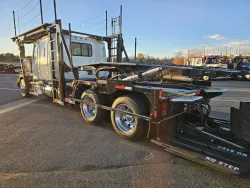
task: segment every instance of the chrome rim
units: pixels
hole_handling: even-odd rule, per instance
[[[119,131],[126,133],[124,132],[129,132],[133,131],[133,130],[135,127],[135,118],[132,116],[128,114],[125,114],[121,112],[115,112],[115,120],[117,127],[121,130]],[[133,113],[133,111],[125,104],[119,104],[117,107],[118,110],[120,110]]]
[[[26,87],[24,79],[22,79],[20,84],[21,94],[24,95],[25,95],[26,89]]]
[[[84,103],[83,102],[83,106],[82,108],[84,113],[88,120],[89,118],[90,120],[94,118],[96,115],[96,110],[97,110],[95,106]],[[85,102],[94,103],[93,99],[87,96],[85,96],[83,100]]]
[[[209,77],[207,76],[203,76],[203,79],[207,81],[208,79],[209,81]]]

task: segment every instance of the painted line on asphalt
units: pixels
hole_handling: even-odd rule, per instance
[[[18,74],[0,74],[0,78],[2,75],[3,77],[6,76],[18,76]]]
[[[12,80],[14,81],[0,81],[1,82],[16,82],[16,80]]]
[[[250,92],[250,89],[244,88],[239,89],[241,88],[225,88],[228,90],[226,92],[232,91],[233,92]]]
[[[39,100],[40,99],[23,99],[16,101],[12,102],[2,105],[0,105],[0,115],[6,112],[8,112],[19,108],[35,102]]]
[[[249,85],[238,83],[240,84],[233,84],[227,83],[223,83],[221,84],[212,84],[212,86],[239,86],[250,87],[250,83]]]
[[[249,100],[233,100],[227,99],[229,100],[225,99],[211,99],[211,101],[217,101],[230,102],[237,102],[241,101],[246,102],[250,102]]]
[[[21,90],[19,89],[7,88],[0,88],[0,90]]]

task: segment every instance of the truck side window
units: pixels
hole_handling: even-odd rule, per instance
[[[75,56],[81,56],[81,44],[79,43],[72,43],[72,55]]]
[[[45,57],[45,48],[43,48],[43,57]]]
[[[92,55],[92,46],[89,44],[81,44],[82,48],[82,56],[86,56],[91,57]]]
[[[37,52],[36,48],[37,50],[37,45],[34,45],[33,50],[33,59],[37,60],[35,59],[37,59]]]
[[[72,55],[75,56],[80,56],[91,57],[92,55],[92,46],[91,44],[81,43],[74,43],[73,41],[72,46]]]

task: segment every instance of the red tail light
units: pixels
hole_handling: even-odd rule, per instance
[[[125,86],[123,85],[116,85],[115,87],[116,89],[120,89],[124,90],[125,88]]]
[[[200,95],[200,92],[195,92],[195,95]]]
[[[161,114],[162,116],[167,115],[167,103],[165,102],[164,101],[161,105]]]
[[[159,93],[159,99],[162,99],[162,90],[160,90]]]
[[[154,111],[154,118],[157,118],[157,111]]]

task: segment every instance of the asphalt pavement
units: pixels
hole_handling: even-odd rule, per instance
[[[160,148],[146,140],[135,142],[127,141],[116,135],[111,126],[106,123],[96,126],[90,126],[86,124],[82,118],[78,107],[62,106],[56,104],[47,99],[37,100],[35,98],[18,100],[19,90],[12,90],[0,89],[0,160],[0,187],[94,187],[203,187],[249,187],[250,180],[224,174],[170,154],[165,152]],[[216,87],[220,86],[229,90],[225,95],[211,101],[214,110],[213,115],[217,115],[222,118],[227,116],[231,105],[237,106],[240,100],[249,100],[250,82],[233,82],[215,82],[212,84]],[[4,75],[0,75],[0,81],[14,80],[10,84],[6,82],[0,82],[2,88],[16,89],[14,84],[15,76]],[[26,103],[28,105],[17,106]],[[3,100],[3,95],[7,98]]]
[[[17,86],[17,81],[18,75],[14,74],[0,74],[0,105],[1,105],[18,100],[22,98],[20,94],[20,90]]]
[[[241,101],[250,101],[250,81],[216,81],[212,83],[213,88],[214,87],[226,89],[228,90],[222,95],[212,99],[210,103],[212,107],[212,111],[211,116],[219,118],[221,118],[229,120],[230,118],[230,107],[240,108],[239,107],[240,100]]]

